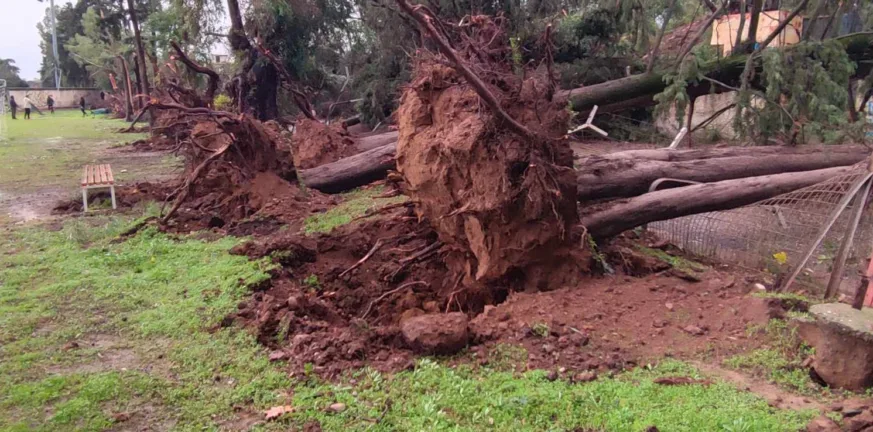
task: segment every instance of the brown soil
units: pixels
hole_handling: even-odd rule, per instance
[[[406,193],[417,203],[417,213],[430,221],[446,246],[448,266],[453,274],[465,275],[465,285],[476,281],[488,283],[519,273],[541,287],[549,283],[537,276],[560,274],[571,277],[579,273],[570,266],[557,271],[554,267],[575,261],[555,258],[568,256],[568,247],[572,241],[571,226],[577,219],[575,197],[575,175],[572,169],[572,154],[565,140],[557,139],[566,133],[568,119],[562,102],[545,100],[546,80],[530,78],[521,83],[512,82],[513,74],[495,75],[495,80],[506,79],[505,86],[521,90],[511,99],[506,95],[506,112],[540,136],[533,143],[500,125],[500,121],[481,106],[479,96],[454,69],[426,57],[416,63],[412,82],[403,95],[398,113],[400,137],[397,150],[397,167],[404,179]]]
[[[340,122],[329,125],[301,117],[297,120],[292,142],[294,163],[295,167],[299,169],[309,169],[350,156],[358,152],[354,141]]]
[[[749,323],[765,324],[772,313],[764,301],[746,296],[748,283],[731,273],[712,270],[696,275],[702,282],[686,281],[648,260],[638,260],[634,272],[659,271],[641,276],[589,277],[580,283],[548,292],[524,292],[524,281],[477,290],[460,286],[456,278],[446,278],[447,270],[441,259],[446,249],[404,265],[401,261],[425,251],[438,238],[428,225],[406,216],[402,209],[396,215],[338,229],[333,234],[308,237],[287,230],[240,246],[234,252],[254,257],[270,256],[282,266],[271,283],[258,290],[232,318],[256,330],[259,340],[273,350],[272,359],[289,362],[293,370],[301,372],[307,363],[313,364],[317,373],[329,377],[365,365],[388,371],[409,367],[417,354],[404,340],[400,325],[402,319],[423,314],[462,311],[470,318],[471,349],[483,362],[492,357],[489,353],[504,343],[524,346],[529,353],[526,366],[533,368],[566,368],[572,371],[619,369],[668,356],[719,359],[760,343],[745,333]],[[372,250],[380,238],[382,245],[358,268],[339,276]]]

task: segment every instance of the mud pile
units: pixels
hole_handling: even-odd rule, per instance
[[[445,246],[447,265],[453,273],[463,275],[466,283],[488,283],[507,278],[525,278],[538,290],[557,284],[548,280],[551,274],[574,278],[573,265],[566,260],[572,241],[571,228],[577,220],[576,187],[572,153],[565,138],[569,119],[564,101],[546,99],[548,80],[534,72],[522,81],[506,63],[479,64],[477,68],[492,71],[485,77],[508,114],[535,134],[537,138],[533,140],[523,138],[508,128],[480,102],[481,98],[457,71],[432,56],[423,55],[416,62],[411,83],[403,94],[397,116],[400,135],[397,150],[397,166],[406,184],[405,191],[417,205],[417,213],[431,222]],[[501,42],[485,48],[499,51]],[[566,264],[565,272],[554,269]]]
[[[354,141],[340,122],[329,125],[301,117],[297,120],[292,142],[294,164],[297,169],[309,169],[353,155],[357,152]]]

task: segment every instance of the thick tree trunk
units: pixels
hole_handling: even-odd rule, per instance
[[[399,134],[397,131],[388,132],[355,139],[358,151],[362,152],[390,144],[396,144]]]
[[[870,153],[865,146],[817,146],[813,147],[737,147],[713,149],[678,150],[637,150],[590,157],[577,161],[579,200],[588,200],[635,196],[646,193],[652,182],[660,178],[672,178],[702,182],[707,182],[787,172],[804,171],[854,164],[866,158]],[[394,169],[395,141],[385,145],[373,147],[362,153],[311,169],[301,170],[298,174],[307,186],[328,193],[337,193],[367,184],[384,177],[389,169]],[[381,140],[392,140],[393,132],[359,139],[358,146],[362,150]]]
[[[653,96],[661,92],[667,87],[662,73],[641,74],[575,89],[558,92],[569,99],[572,109],[583,113],[588,111],[597,104],[600,112],[610,112],[635,107],[640,107],[655,104]],[[701,73],[711,79],[735,87],[739,85],[748,55],[738,53],[727,58],[715,60],[700,66]],[[851,60],[859,62],[855,73],[855,77],[865,77],[871,70],[870,62],[860,61],[873,59],[873,33],[857,33],[836,39],[844,46]],[[707,80],[695,80],[686,87],[689,97],[694,97],[731,90]],[[756,60],[756,67],[760,68],[760,60]],[[773,49],[793,49],[790,47]]]
[[[623,151],[596,156],[591,156],[580,160],[579,164],[589,164],[601,160],[617,160],[621,159],[636,160],[644,159],[655,161],[675,162],[719,158],[743,156],[792,155],[811,155],[825,153],[830,155],[853,154],[859,154],[869,152],[866,146],[858,145],[840,145],[838,146],[812,146],[794,147],[778,146],[744,147],[703,148],[699,149],[679,150],[660,149]]]
[[[365,152],[328,164],[322,165],[311,169],[299,170],[297,174],[302,183],[308,187],[327,193],[337,193],[352,189],[367,184],[385,177],[387,171],[395,168],[395,162],[396,142],[383,146],[374,148]]]
[[[581,201],[586,201],[638,196],[647,192],[654,181],[661,178],[669,178],[706,183],[732,179],[767,175],[781,173],[807,171],[854,164],[863,160],[869,156],[869,152],[864,148],[854,152],[790,154],[752,155],[674,162],[646,160],[614,159],[597,159],[591,158],[576,167],[578,174],[577,198]]]
[[[138,21],[135,9],[134,0],[128,0],[128,6],[131,22],[134,32],[137,53],[139,77],[142,86],[141,91],[146,95],[150,93],[150,88],[146,66],[146,58]]]
[[[838,167],[819,170],[736,179],[653,192],[649,193],[617,203],[605,210],[590,214],[581,218],[580,224],[587,228],[589,234],[596,238],[607,238],[648,223],[701,213],[736,208],[809,186],[849,172],[852,167]]]

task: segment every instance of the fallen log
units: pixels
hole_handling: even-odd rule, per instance
[[[390,144],[395,146],[399,135],[398,131],[391,131],[383,133],[359,138],[355,138],[357,149],[362,152]]]
[[[640,74],[589,86],[559,92],[558,96],[567,97],[573,110],[582,113],[588,112],[594,105],[599,105],[599,112],[613,112],[635,107],[642,107],[655,104],[653,96],[663,91],[667,85],[666,74],[658,72]],[[728,57],[714,60],[699,66],[700,74],[712,80],[730,85],[735,87],[739,85],[749,54],[737,54]],[[835,39],[844,47],[850,59],[856,62],[858,66],[853,74],[854,78],[864,78],[870,71],[871,65],[869,60],[873,58],[873,33],[863,32],[846,35]],[[705,79],[695,77],[690,80],[686,90],[690,98],[732,90]],[[755,75],[760,77],[761,61],[760,57],[753,62],[754,68],[758,71]],[[797,49],[789,46],[774,48],[786,50]]]
[[[298,178],[305,186],[327,193],[337,193],[349,190],[367,184],[385,177],[387,171],[395,168],[395,162],[396,142],[381,146],[340,160],[335,162],[304,170],[298,170],[297,174]]]
[[[647,192],[651,183],[659,178],[666,177],[703,182],[707,182],[788,172],[812,170],[853,164],[865,158],[870,153],[864,146],[817,146],[813,147],[739,147],[712,149],[674,150],[638,150],[585,158],[578,163],[579,179],[578,187],[580,200],[635,196]],[[384,177],[388,170],[393,169],[396,143],[392,142],[356,155],[310,169],[299,170],[298,176],[309,187],[328,193],[338,193],[364,185]],[[386,133],[367,137],[385,139],[390,135]],[[644,160],[634,160],[634,155]]]
[[[866,146],[858,145],[850,145],[828,146],[817,145],[813,146],[792,147],[784,146],[739,146],[727,147],[674,150],[663,148],[659,149],[629,150],[582,158],[579,163],[586,164],[590,161],[607,159],[612,160],[623,159],[638,160],[642,159],[669,162],[673,162],[742,156],[786,155],[807,155],[827,152],[831,155],[849,153],[858,154],[871,152]]]
[[[838,167],[818,170],[735,179],[646,193],[640,196],[620,201],[606,209],[582,217],[580,222],[594,238],[608,238],[630,229],[649,223],[695,214],[736,208],[809,186],[850,172],[851,167]]]
[[[658,160],[646,160],[592,158],[581,164],[577,164],[577,197],[579,201],[586,201],[638,196],[646,193],[653,182],[660,178],[671,178],[706,183],[732,179],[760,176],[783,173],[808,171],[855,164],[867,158],[870,152],[865,148],[861,147],[851,151],[841,152],[805,152],[785,154],[752,155],[670,162]]]

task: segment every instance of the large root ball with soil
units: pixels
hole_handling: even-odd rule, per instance
[[[398,114],[399,136],[397,151],[397,166],[405,181],[405,192],[416,204],[417,212],[433,225],[448,252],[446,263],[450,269],[466,276],[465,282],[493,282],[520,272],[529,278],[535,272],[559,263],[569,250],[571,226],[578,220],[572,154],[565,139],[569,118],[564,101],[547,99],[548,83],[544,77],[530,76],[523,81],[509,70],[490,73],[487,77],[492,91],[501,101],[504,110],[539,137],[533,140],[525,139],[503,125],[501,120],[493,114],[459,72],[432,58],[420,58],[415,66],[412,81],[403,94]]]

